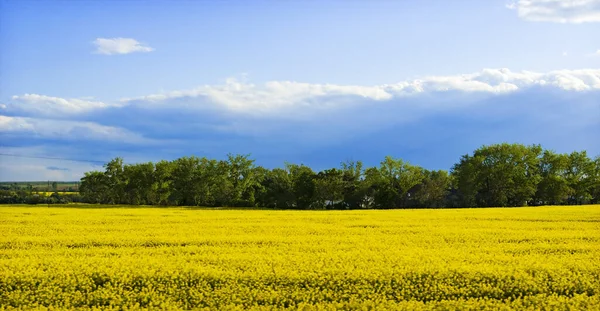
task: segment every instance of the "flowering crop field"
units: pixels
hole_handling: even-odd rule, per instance
[[[280,309],[307,310],[368,310],[491,309],[600,310],[600,206],[585,206],[484,209],[328,211],[290,211],[160,208],[38,207],[0,206],[0,309],[80,309],[127,310],[144,309],[269,310]]]

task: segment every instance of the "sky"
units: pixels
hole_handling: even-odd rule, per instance
[[[430,169],[450,169],[460,157],[484,145],[503,142],[537,144],[557,152],[587,151],[590,156],[600,156],[600,0],[436,1],[358,1],[254,1],[214,0],[192,1],[62,1],[0,0],[0,181],[77,180],[87,171],[98,170],[113,157],[122,157],[127,164],[191,156],[224,159],[228,153],[249,154],[260,165],[271,168],[284,166],[285,161],[306,164],[317,170],[334,167],[347,160],[360,160],[375,167],[387,154]]]

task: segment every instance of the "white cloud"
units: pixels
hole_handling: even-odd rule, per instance
[[[390,146],[404,143],[408,146],[424,135],[430,138],[422,141],[432,144],[442,141],[441,135],[455,143],[461,143],[465,137],[483,144],[482,139],[516,139],[524,135],[533,142],[557,142],[570,146],[574,139],[579,139],[581,148],[594,148],[589,152],[597,152],[598,148],[590,144],[599,127],[597,98],[600,90],[600,69],[564,70],[548,72],[512,71],[500,68],[459,75],[433,76],[381,85],[353,85],[315,84],[290,81],[275,81],[253,84],[245,80],[230,79],[223,83],[123,100],[115,103],[96,101],[90,98],[69,99],[33,94],[14,96],[0,112],[0,148],[41,147],[39,154],[55,157],[87,159],[105,159],[130,154],[129,161],[169,159],[190,154],[220,157],[228,152],[253,153],[258,158],[284,156],[291,161],[302,153],[320,154],[340,145],[340,153],[357,149],[344,144],[348,142],[355,146],[364,143],[374,150],[401,150]],[[48,169],[48,167],[71,167],[54,163],[40,165],[31,161],[8,170],[0,166],[0,179],[37,179],[36,171],[52,180],[70,172]],[[382,136],[395,143],[377,142]],[[564,138],[555,138],[559,132]]]
[[[34,129],[32,125],[27,122],[24,118],[4,116],[0,114],[0,132],[20,132],[31,131]]]
[[[516,9],[519,17],[528,21],[541,22],[574,23],[600,22],[600,0],[519,0],[508,5],[507,8],[512,9]]]
[[[192,89],[167,92],[134,98],[126,98],[114,103],[109,103],[80,99],[67,99],[34,94],[27,94],[13,97],[4,110],[5,114],[32,117],[72,119],[82,116],[90,116],[98,112],[112,108],[132,106],[144,110],[163,109],[196,112],[216,110],[226,113],[230,112],[259,117],[274,117],[304,119],[313,115],[359,105],[391,102],[398,99],[417,98],[446,92],[468,96],[490,96],[514,92],[533,87],[553,88],[568,91],[587,91],[600,89],[600,69],[563,70],[541,73],[525,71],[515,72],[502,68],[500,69],[485,69],[479,72],[469,74],[445,76],[432,76],[390,84],[369,86],[355,85],[315,84],[287,81],[272,81],[261,84],[254,84],[229,78],[223,85],[205,85]],[[412,103],[412,105],[432,105],[428,103]],[[436,98],[446,98],[451,95],[440,95]]]
[[[0,133],[16,135],[26,135],[32,137],[51,139],[74,140],[112,140],[121,141],[125,143],[135,143],[148,142],[148,140],[139,135],[122,128],[102,125],[92,122],[57,120],[7,116],[0,115]]]
[[[600,57],[600,49],[598,50],[597,51],[585,54],[586,57]]]
[[[95,52],[99,54],[109,55],[120,54],[127,54],[137,52],[150,52],[155,50],[153,48],[143,44],[134,39],[130,38],[97,38],[93,43],[97,48]]]
[[[54,116],[69,116],[86,113],[96,110],[119,105],[117,104],[108,104],[103,102],[80,99],[68,99],[35,94],[26,94],[22,95],[16,95],[12,97],[13,102],[3,108],[11,111],[35,115]]]
[[[476,93],[493,95],[513,92],[537,86],[560,89],[568,91],[582,91],[600,89],[600,69],[566,70],[539,73],[526,71],[514,72],[507,69],[485,69],[477,73],[449,76],[433,76],[391,84],[372,86],[362,86],[323,84],[313,84],[285,81],[274,81],[259,85],[239,82],[232,78],[223,85],[207,85],[190,90],[178,91],[135,98],[126,98],[121,101],[124,105],[134,104],[150,109],[157,106],[166,105],[183,109],[205,109],[207,101],[216,107],[236,112],[265,116],[282,111],[289,112],[290,109],[305,112],[309,110],[319,111],[345,107],[361,98],[377,102],[384,102],[393,99],[419,96],[442,92]],[[203,99],[199,105],[194,99]],[[349,97],[355,98],[349,101]]]

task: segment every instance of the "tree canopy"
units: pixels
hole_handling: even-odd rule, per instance
[[[308,166],[288,163],[282,168],[269,169],[256,165],[249,155],[229,155],[223,161],[192,156],[154,163],[124,164],[122,158],[115,158],[104,166],[105,170],[86,173],[81,180],[80,192],[85,202],[107,204],[257,207],[280,209],[434,208],[451,207],[493,207],[556,204],[580,204],[600,202],[600,157],[591,160],[585,151],[559,154],[536,145],[502,144],[483,146],[470,154],[463,155],[450,171],[431,171],[391,156],[385,157],[377,167],[365,167],[361,161],[342,162],[339,167],[316,172]]]

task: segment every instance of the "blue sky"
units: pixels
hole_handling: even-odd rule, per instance
[[[228,153],[251,153],[260,165],[276,167],[287,161],[309,164],[316,169],[332,167],[347,159],[361,160],[374,166],[387,154],[433,169],[448,169],[460,156],[484,144],[502,142],[537,143],[560,152],[586,150],[593,156],[600,154],[600,0],[461,1],[233,1],[0,1],[0,6],[0,153],[106,161],[118,155],[130,163],[194,155],[221,158]],[[89,163],[0,156],[0,180],[73,180],[97,166]]]

